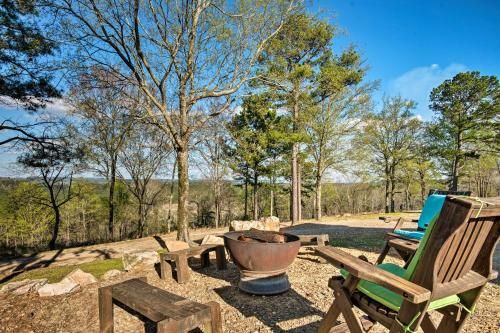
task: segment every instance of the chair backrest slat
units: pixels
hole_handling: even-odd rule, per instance
[[[492,225],[484,221],[471,218],[463,225],[458,230],[451,240],[449,249],[453,249],[453,251],[447,251],[445,258],[439,267],[437,279],[438,283],[449,282],[458,279],[471,270],[474,261],[485,240],[485,239]]]
[[[500,198],[485,199],[485,201],[475,198],[468,198],[448,196],[439,217],[435,223],[428,237],[427,243],[422,253],[411,279],[415,283],[432,291],[436,286],[450,283],[466,276],[469,272],[473,271],[487,277],[491,272],[491,257],[496,243],[500,236]]]

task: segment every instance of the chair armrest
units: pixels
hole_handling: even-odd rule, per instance
[[[403,228],[404,223],[410,222],[414,223],[418,223],[418,219],[410,219],[402,217],[400,217],[397,222],[393,230],[394,231],[398,230]]]
[[[346,252],[330,246],[321,246],[316,249],[316,253],[337,267],[342,268],[349,272],[354,277],[372,282],[382,286],[402,296],[409,301],[415,304],[421,303],[430,299],[431,293],[430,291],[418,285],[389,272],[381,269],[350,254]]]

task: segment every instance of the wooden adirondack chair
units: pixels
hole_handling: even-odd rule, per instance
[[[403,227],[409,220],[403,217],[399,218],[393,230],[385,235],[386,241],[383,249],[377,261],[377,264],[382,263],[391,248],[394,248],[399,255],[408,263],[417,249],[421,239],[422,239],[429,223],[438,216],[443,205],[446,195],[463,196],[470,196],[471,192],[469,191],[456,191],[430,190],[429,195],[424,205],[419,219],[409,221],[417,223],[417,230],[405,230]]]
[[[492,259],[496,244],[500,236],[500,197],[484,199],[448,196],[439,217],[429,228],[407,269],[391,264],[383,264],[376,266],[333,247],[317,247],[317,253],[331,263],[344,270],[343,275],[331,278],[329,284],[334,291],[335,299],[317,332],[367,332],[376,321],[389,329],[391,333],[400,332],[414,332],[420,327],[426,332],[459,332],[474,309],[484,287],[489,280],[496,278],[498,272],[492,271]],[[431,311],[437,311],[444,315],[437,325],[430,318]],[[368,315],[364,320],[360,320],[354,312],[353,305]],[[347,323],[335,326],[336,320],[341,313]]]

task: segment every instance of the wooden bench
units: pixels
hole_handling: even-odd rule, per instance
[[[186,283],[189,279],[190,270],[188,264],[188,258],[199,256],[201,257],[201,267],[207,267],[210,265],[209,252],[216,252],[216,263],[218,269],[225,269],[227,265],[224,245],[205,244],[199,246],[171,252],[165,252],[160,254],[160,275],[163,280],[168,276],[172,276],[172,265],[176,266],[175,267],[177,283]]]
[[[147,284],[145,278],[133,279],[109,286],[99,288],[98,292],[99,296],[99,311],[100,333],[110,333],[114,332],[113,303],[132,313],[137,313],[144,317],[155,325],[157,333],[186,332],[198,327],[203,327],[205,332],[210,332],[217,333],[222,332],[222,325],[220,307],[217,302],[210,302],[203,304],[191,301],[179,296]]]
[[[301,246],[308,245],[316,245],[325,246],[329,245],[329,235],[327,234],[320,234],[316,235],[295,235],[300,238]]]

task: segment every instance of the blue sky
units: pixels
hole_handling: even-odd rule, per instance
[[[431,89],[459,72],[469,70],[478,70],[484,75],[500,75],[500,0],[449,0],[445,1],[413,0],[323,0],[314,3],[314,10],[323,9],[329,17],[333,15],[331,22],[340,27],[343,32],[334,42],[334,49],[339,50],[351,44],[355,45],[362,55],[370,69],[367,76],[368,80],[381,80],[381,86],[374,99],[380,102],[381,96],[399,94],[406,98],[410,98],[418,102],[416,113],[426,120],[431,119],[432,113],[428,108],[428,97]]]
[[[428,97],[432,88],[459,72],[469,70],[478,70],[484,75],[500,75],[500,0],[449,0],[445,1],[433,0],[324,0],[312,2],[311,9],[314,13],[322,11],[322,16],[330,18],[332,23],[340,28],[340,34],[334,41],[334,51],[339,51],[351,45],[356,46],[369,67],[367,80],[381,80],[381,86],[374,96],[379,105],[382,96],[400,94],[404,97],[413,99],[419,104],[414,112],[426,120],[432,119],[432,112],[428,110]],[[19,175],[19,171],[12,165],[17,155],[16,151],[7,152],[1,151],[0,156],[0,176],[10,176]],[[0,105],[0,119],[8,118],[23,121],[30,117],[23,111],[17,108],[5,108]],[[56,112],[61,110],[62,105],[57,104],[49,108]]]

